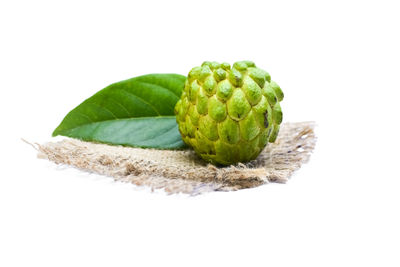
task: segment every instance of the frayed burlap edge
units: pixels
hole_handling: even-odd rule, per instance
[[[282,125],[278,138],[275,143],[269,144],[257,158],[249,163],[226,167],[218,167],[205,163],[190,149],[179,151],[134,148],[85,142],[74,139],[67,139],[57,142],[50,142],[42,145],[36,144],[39,158],[47,159],[57,164],[63,164],[70,165],[83,170],[113,177],[116,181],[129,182],[139,186],[149,186],[152,190],[163,189],[168,193],[185,193],[194,195],[212,191],[230,191],[255,187],[270,182],[285,183],[294,171],[300,168],[303,163],[307,162],[315,146],[314,122],[299,122],[297,123],[286,123]]]

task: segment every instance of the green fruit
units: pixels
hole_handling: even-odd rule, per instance
[[[256,67],[252,61],[238,61],[231,66],[227,63],[205,62],[199,67],[195,67],[189,72],[181,98],[177,103],[175,107],[176,118],[183,141],[194,149],[198,155],[205,160],[214,164],[228,165],[240,162],[245,162],[255,159],[264,148],[268,142],[274,142],[278,134],[280,124],[282,120],[282,112],[279,102],[283,100],[284,95],[280,87],[271,78],[267,72]]]

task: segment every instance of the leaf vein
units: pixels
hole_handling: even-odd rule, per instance
[[[109,109],[105,107],[95,103],[89,103],[100,108],[108,112],[116,119],[118,119],[118,117]]]
[[[146,101],[141,97],[134,94],[124,89],[121,89],[125,92],[137,98],[144,103],[151,107],[157,114],[158,115],[160,116],[161,115],[155,107],[155,106],[150,103]]]
[[[131,114],[127,108],[116,100],[115,100],[112,98],[110,98],[111,101],[123,108],[126,112],[128,116],[131,116]]]
[[[91,122],[89,123],[94,123],[96,122],[87,115],[78,111],[77,114],[86,118]]]
[[[171,94],[179,99],[180,97],[180,95],[175,94],[173,91],[167,88],[160,85],[158,85],[156,84],[143,81],[137,80],[137,82],[148,85],[154,86],[159,88]]]

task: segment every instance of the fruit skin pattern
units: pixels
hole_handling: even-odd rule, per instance
[[[282,121],[282,113],[279,101],[283,100],[284,95],[280,87],[274,82],[266,71],[256,67],[252,61],[241,61],[234,63],[232,67],[227,63],[210,62],[206,61],[200,67],[195,67],[189,72],[181,98],[177,103],[175,107],[176,118],[183,141],[194,149],[201,158],[213,164],[228,165],[240,162],[245,162],[255,159],[267,144],[269,142],[274,142],[278,134],[280,125]]]

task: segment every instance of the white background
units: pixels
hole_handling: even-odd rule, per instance
[[[181,1],[6,1],[0,1],[0,100],[1,117],[0,136],[0,266],[309,266],[400,266],[400,230],[399,119],[400,23],[398,1]],[[317,120],[318,143],[310,162],[299,170],[286,185],[270,184],[253,189],[227,193],[212,193],[197,197],[171,196],[115,182],[111,179],[56,165],[36,158],[36,152],[19,138],[39,143],[52,140],[51,133],[69,110],[108,84],[135,76],[151,73],[178,73],[186,75],[190,69],[206,60],[234,62],[243,59],[253,60],[260,67],[268,71],[284,90],[284,121]]]

